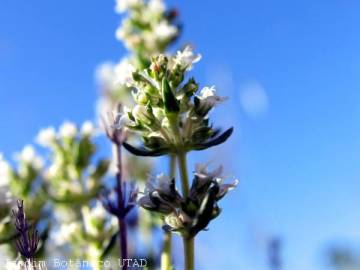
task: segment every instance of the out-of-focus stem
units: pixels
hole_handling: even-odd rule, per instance
[[[117,193],[118,205],[118,209],[123,209],[124,207],[124,201],[122,197],[122,169],[121,144],[116,144],[116,152],[117,172],[116,176],[117,184]],[[121,259],[123,260],[128,258],[127,249],[127,237],[126,222],[118,216],[119,233],[120,253]],[[127,270],[127,264],[125,263],[122,268],[123,270]]]
[[[172,236],[170,232],[164,232],[163,248],[161,256],[161,270],[172,270],[172,258],[171,254],[172,246]],[[170,178],[174,178],[175,177],[176,169],[176,156],[172,154],[172,155],[169,156],[170,163],[169,161],[169,172]]]

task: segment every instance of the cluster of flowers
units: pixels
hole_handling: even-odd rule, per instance
[[[107,62],[101,65],[97,71],[97,76],[102,89],[102,97],[99,102],[99,112],[102,114],[110,110],[120,102],[124,105],[132,105],[132,100],[128,85],[132,72],[137,68],[141,69],[149,66],[151,56],[164,52],[176,39],[180,33],[180,27],[176,22],[177,12],[174,10],[167,10],[162,0],[151,0],[147,1],[141,0],[117,0],[116,11],[120,13],[127,13],[116,33],[116,37],[123,43],[129,51],[128,55],[123,58],[116,64]]]
[[[200,60],[200,55],[195,55],[189,46],[182,51],[178,51],[174,57],[169,57],[161,54],[153,58],[150,67],[143,70],[139,70],[132,73],[132,79],[130,84],[133,89],[133,95],[136,105],[131,109],[125,108],[124,116],[120,120],[119,125],[126,125],[129,129],[141,132],[144,147],[137,148],[125,142],[124,147],[135,155],[146,156],[157,156],[171,153],[186,152],[193,150],[202,150],[222,143],[232,134],[232,127],[223,133],[218,129],[213,128],[209,120],[208,114],[214,106],[224,101],[227,98],[216,96],[214,87],[204,87],[197,95],[198,84],[193,77],[185,81],[187,71],[192,69],[194,63]]]
[[[17,198],[23,199],[26,203],[26,213],[33,227],[40,227],[39,236],[40,240],[39,249],[49,254],[53,251],[74,255],[91,260],[99,260],[109,244],[112,236],[116,233],[116,219],[107,213],[98,198],[103,188],[103,181],[108,171],[110,162],[105,159],[94,160],[96,149],[94,139],[98,132],[91,122],[85,121],[80,128],[70,122],[64,122],[57,131],[52,127],[41,130],[36,138],[36,142],[46,149],[46,153],[43,157],[38,154],[33,146],[28,145],[19,153],[15,155],[17,167],[13,167],[1,157],[0,164],[0,183],[1,192],[6,199],[2,201],[0,214],[0,235],[5,235],[7,239],[1,239],[1,243],[7,243],[18,234],[13,226],[9,210],[13,205]],[[47,240],[51,240],[51,244],[47,247]]]
[[[238,180],[234,180],[232,184],[223,184],[222,167],[218,168],[210,173],[204,165],[198,163],[189,193],[187,197],[180,195],[175,186],[175,179],[172,179],[162,174],[157,177],[154,182],[149,182],[145,191],[145,195],[139,200],[139,204],[144,208],[148,210],[158,212],[164,215],[165,226],[162,227],[167,231],[174,231],[179,233],[187,238],[194,238],[199,231],[206,229],[211,220],[217,217],[220,213],[220,209],[217,202],[225,196],[228,191],[236,187]]]

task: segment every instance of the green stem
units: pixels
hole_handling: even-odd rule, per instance
[[[184,266],[184,270],[193,270],[195,269],[194,264],[194,238],[185,238],[185,237],[183,238],[184,250],[185,259]]]
[[[178,158],[179,168],[181,180],[183,197],[186,199],[189,195],[189,181],[188,177],[187,166],[186,153],[184,152],[179,152],[177,156]],[[183,234],[184,254],[184,259],[185,261],[184,266],[184,270],[194,270],[194,239],[193,237],[189,238],[184,235]]]
[[[171,256],[172,240],[172,236],[170,232],[164,232],[163,249],[161,256],[161,270],[172,270],[172,260]],[[176,173],[176,156],[172,154],[172,155],[169,156],[170,161],[169,164],[169,172],[170,178],[174,178]]]
[[[179,169],[180,173],[182,189],[182,193],[184,198],[187,198],[189,193],[189,181],[187,172],[187,168],[186,153],[182,152],[181,152],[177,154],[178,159]]]

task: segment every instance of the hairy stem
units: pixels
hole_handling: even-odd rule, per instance
[[[124,207],[124,201],[122,197],[122,165],[121,144],[116,144],[116,150],[117,172],[116,176],[117,184],[117,193],[118,205],[118,209],[123,209]],[[120,253],[121,259],[123,260],[128,258],[127,249],[127,239],[126,222],[118,216],[119,233]],[[127,264],[124,264],[122,268],[123,270],[127,270]]]
[[[161,256],[161,270],[172,270],[172,260],[171,256],[172,244],[172,237],[171,232],[164,232],[163,249]],[[176,156],[173,154],[169,156],[169,174],[170,178],[174,178],[176,173]]]

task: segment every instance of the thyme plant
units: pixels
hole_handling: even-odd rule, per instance
[[[151,65],[143,70],[135,70],[128,79],[128,83],[133,89],[133,97],[136,105],[131,108],[126,108],[124,115],[120,118],[118,123],[120,127],[125,126],[141,135],[143,145],[135,146],[124,141],[123,146],[134,155],[155,157],[167,154],[176,156],[181,179],[182,195],[176,190],[175,178],[160,177],[158,184],[148,186],[145,191],[145,195],[139,200],[140,205],[146,209],[158,212],[164,215],[165,231],[176,231],[182,235],[184,244],[185,269],[190,270],[194,269],[194,239],[198,232],[205,229],[211,220],[219,215],[220,209],[217,203],[228,191],[237,185],[237,180],[230,184],[222,184],[221,167],[213,172],[207,171],[206,167],[198,166],[191,187],[188,177],[187,160],[186,162],[187,153],[193,150],[203,150],[220,144],[226,141],[232,133],[232,127],[221,133],[219,128],[214,128],[209,119],[209,112],[218,104],[224,102],[225,98],[216,95],[214,87],[205,87],[198,91],[199,86],[194,78],[187,79],[187,74],[192,68],[194,63],[200,60],[200,55],[195,55],[190,47],[177,52],[175,56],[168,56],[161,54],[152,58]]]

